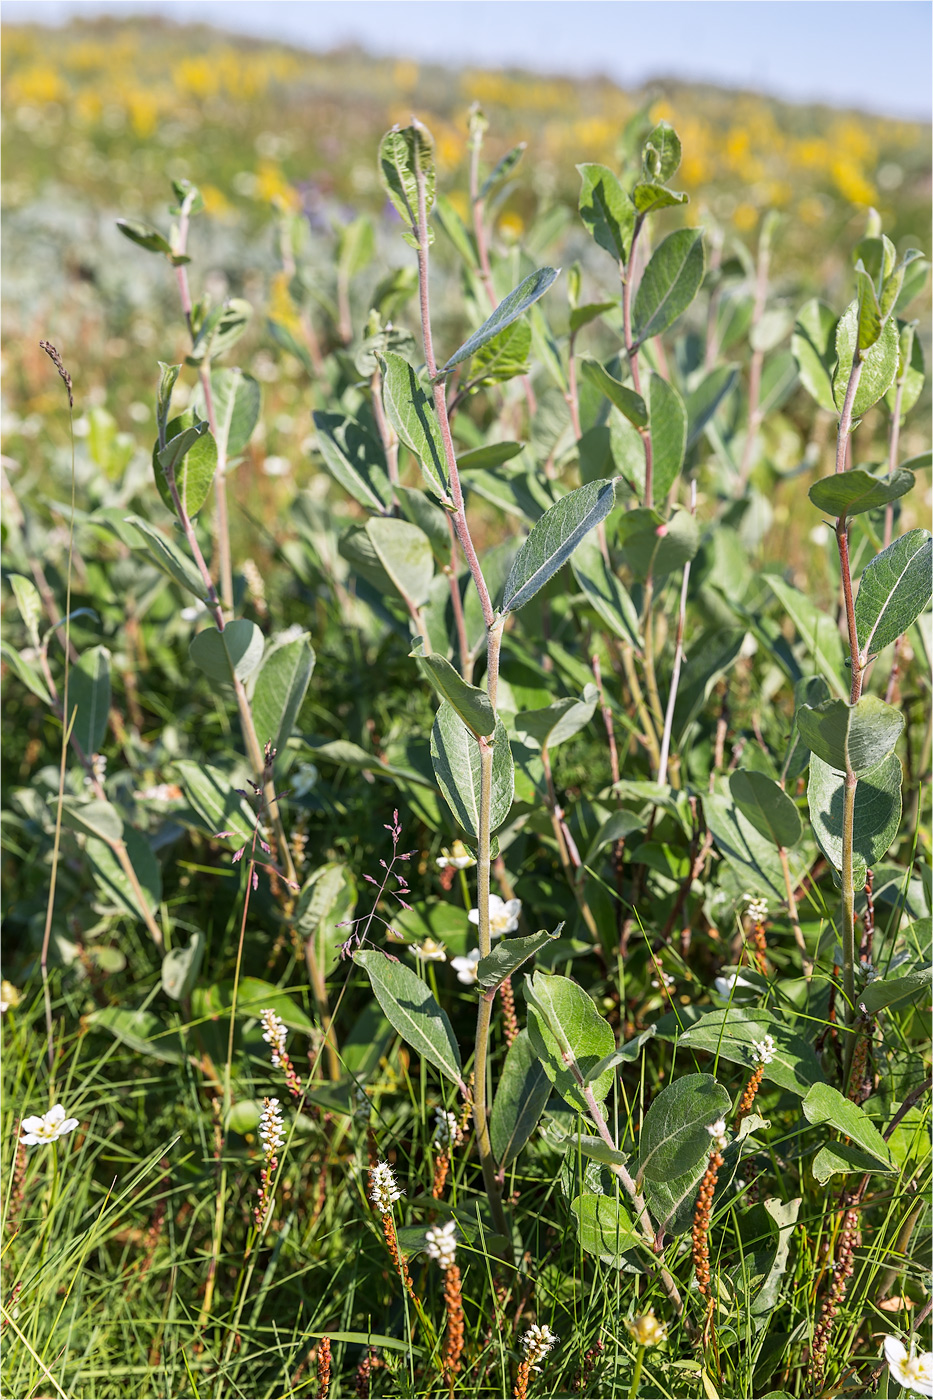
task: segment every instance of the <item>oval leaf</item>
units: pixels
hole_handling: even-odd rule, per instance
[[[858,418],[884,396],[896,377],[899,358],[899,340],[896,320],[892,315],[885,323],[877,340],[861,353],[862,369],[853,405],[853,415]],[[833,379],[833,391],[836,410],[842,409],[851,372],[859,333],[858,303],[854,300],[840,319],[837,327],[835,340],[837,363]]]
[[[284,754],[286,743],[293,729],[308,688],[315,664],[315,654],[307,633],[295,640],[272,650],[265,659],[256,678],[251,701],[255,729],[261,746],[270,743],[280,754]]]
[[[500,1169],[507,1168],[518,1156],[537,1125],[550,1094],[551,1084],[531,1044],[527,1030],[522,1030],[510,1048],[500,1075],[491,1114],[490,1133],[493,1152]]]
[[[520,712],[516,717],[516,728],[532,738],[543,748],[552,748],[574,736],[590,722],[597,706],[599,693],[595,685],[586,684],[580,699],[566,698],[542,709]]]
[[[590,357],[583,357],[580,363],[581,376],[593,385],[612,402],[636,428],[645,428],[648,423],[648,409],[642,396],[626,386],[609,374],[600,362]]]
[[[397,1032],[408,1045],[461,1088],[462,1082],[460,1052],[449,1021],[424,981],[401,963],[376,950],[357,950],[353,960],[366,971],[377,999],[385,1014]]]
[[[231,683],[236,679],[245,680],[254,672],[262,659],[263,649],[262,633],[256,624],[246,619],[237,619],[227,624],[222,633],[215,627],[206,628],[194,637],[189,647],[189,654],[192,660],[212,680]]]
[[[586,163],[576,166],[582,177],[582,185],[579,201],[579,210],[583,222],[599,246],[608,252],[619,262],[624,264],[627,260],[634,228],[636,212],[631,199],[614,173],[602,164]]]
[[[426,602],[434,570],[434,561],[430,541],[421,529],[407,521],[391,517],[378,517],[367,522],[366,533],[380,563],[394,586],[405,601],[416,607]]]
[[[424,390],[413,367],[398,354],[388,352],[382,357],[383,371],[382,391],[386,414],[400,439],[419,460],[425,480],[431,490],[442,500],[448,500],[449,489],[444,448],[434,404]]]
[[[633,311],[633,334],[638,344],[667,330],[690,305],[701,285],[705,270],[705,258],[702,229],[681,229],[667,236],[656,248],[644,272],[636,294]]]
[[[795,804],[779,784],[765,774],[752,770],[739,770],[732,774],[729,783],[733,798],[738,808],[760,834],[771,840],[777,847],[793,847],[800,838],[802,831],[801,820]]]
[[[613,1197],[591,1193],[578,1195],[571,1203],[571,1209],[576,1217],[578,1239],[583,1250],[610,1263],[621,1264],[624,1252],[643,1243],[624,1207]]]
[[[876,653],[898,639],[927,607],[933,591],[933,538],[927,530],[918,529],[910,532],[894,542],[869,562],[862,575],[855,604],[857,635],[863,666],[870,654]]]
[[[861,773],[874,768],[894,749],[905,723],[903,714],[874,695],[864,695],[854,707],[841,700],[829,700],[815,707],[802,705],[796,715],[797,729],[810,751],[839,772]]]
[[[487,957],[480,959],[476,969],[477,982],[483,990],[491,990],[498,987],[549,942],[559,938],[564,926],[562,921],[553,932],[542,930],[532,935],[499,941]]]
[[[391,488],[385,471],[383,451],[355,420],[340,415],[315,411],[312,416],[317,433],[316,444],[328,471],[355,500],[369,509],[378,513],[386,512],[391,496]]]
[[[422,639],[418,638],[410,655],[418,660],[422,670],[443,699],[449,702],[466,725],[476,737],[492,735],[496,726],[496,714],[486,692],[465,682],[448,660],[437,653],[425,654]]]
[[[545,294],[558,275],[558,270],[544,266],[528,276],[505,298],[482,326],[451,356],[439,373],[439,377],[448,373],[459,364],[472,357],[479,349],[520,316],[541,297]]]
[[[580,1085],[592,1068],[615,1050],[615,1038],[610,1026],[600,1014],[588,993],[570,978],[538,972],[525,978],[525,994],[528,1005],[528,1028],[533,1046],[555,1088],[566,1101],[584,1112],[588,1112],[588,1106]],[[590,1085],[597,1101],[602,1102],[610,1091],[615,1077],[611,1068]]]
[[[896,837],[900,822],[902,803],[901,795],[902,769],[897,755],[892,753],[876,768],[860,776],[855,791],[853,849],[853,871],[855,888],[864,886],[867,868],[874,868],[886,853]],[[808,786],[808,803],[814,835],[821,850],[837,871],[841,872],[845,776],[815,755],[811,756]]]
[[[904,495],[914,486],[914,474],[901,468],[880,478],[860,467],[819,479],[807,493],[815,506],[831,515],[841,517],[854,515],[877,508]]]
[[[709,1126],[728,1115],[731,1105],[730,1095],[711,1075],[695,1074],[681,1077],[664,1089],[653,1101],[644,1119],[639,1139],[639,1175],[649,1180],[663,1181],[681,1176],[710,1154],[711,1148]]]
[[[105,647],[95,647],[83,653],[71,669],[68,697],[69,714],[65,716],[66,727],[70,721],[72,712],[77,709],[72,735],[86,757],[96,754],[102,746],[107,729],[111,700],[110,667],[110,653]]]
[[[431,735],[431,756],[437,781],[455,819],[474,840],[478,839],[481,779],[481,758],[479,741],[466,727],[449,701],[445,700],[438,709]],[[495,830],[505,821],[511,808],[514,792],[514,769],[507,733],[501,719],[497,718],[493,743],[492,801],[490,830]]]
[[[504,588],[501,612],[516,611],[532,598],[566,562],[585,535],[609,514],[615,503],[615,485],[613,479],[592,482],[562,497],[536,523],[515,557]]]

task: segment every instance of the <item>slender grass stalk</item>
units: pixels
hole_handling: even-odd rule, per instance
[[[675,649],[668,701],[665,717],[658,766],[658,782],[664,784],[667,780],[667,772],[675,706],[683,657],[683,641],[686,613],[686,605],[691,566],[689,559],[684,566],[676,633]],[[691,516],[696,514],[696,483],[694,479],[691,483]]]

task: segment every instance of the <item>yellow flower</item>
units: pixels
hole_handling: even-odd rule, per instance
[[[660,1345],[666,1338],[666,1326],[657,1319],[653,1311],[647,1313],[625,1321],[625,1326],[639,1346],[650,1347]]]

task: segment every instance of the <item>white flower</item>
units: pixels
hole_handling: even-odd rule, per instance
[[[0,1014],[5,1014],[8,1009],[13,1008],[19,1005],[22,999],[22,995],[18,989],[11,983],[5,979],[0,984]]]
[[[829,529],[825,524],[821,524],[812,528],[809,533],[809,541],[815,545],[820,546],[824,546],[829,538]]]
[[[262,470],[265,475],[275,477],[280,477],[288,474],[291,470],[291,464],[287,458],[276,455],[270,455],[265,458],[262,464]]]
[[[371,1169],[371,1189],[370,1198],[382,1215],[390,1213],[394,1202],[402,1198],[404,1192],[397,1186],[393,1170],[387,1162],[379,1162]]]
[[[466,985],[474,985],[477,980],[477,967],[480,960],[480,950],[476,947],[464,956],[456,957],[450,960],[450,964],[457,974],[458,981]]]
[[[766,1034],[763,1040],[753,1042],[753,1057],[759,1065],[767,1065],[773,1061],[775,1053],[775,1043],[771,1034]]]
[[[426,1234],[426,1252],[428,1257],[438,1262],[442,1270],[446,1270],[454,1265],[455,1261],[457,1242],[455,1221],[451,1221],[444,1225],[430,1228]]]
[[[653,1311],[647,1313],[625,1321],[626,1328],[640,1346],[649,1347],[658,1345],[666,1339],[666,1326],[657,1319]]]
[[[77,1127],[80,1121],[75,1118],[66,1118],[64,1109],[60,1104],[56,1104],[45,1115],[28,1117],[22,1121],[23,1136],[19,1139],[20,1145],[29,1146],[39,1144],[51,1144]]]
[[[671,988],[675,986],[675,978],[662,971],[660,975],[662,980],[658,980],[658,978],[651,978],[651,985],[656,988],[662,987],[662,981],[665,988]]]
[[[724,1150],[727,1144],[726,1133],[726,1124],[724,1119],[719,1119],[707,1128],[707,1130],[712,1140],[713,1147],[720,1152]]]
[[[499,895],[490,894],[489,905],[490,935],[493,939],[514,931],[518,928],[522,902],[515,898],[504,902]],[[469,911],[468,918],[475,925],[479,925],[479,909],[475,908]]]
[[[425,962],[446,961],[447,956],[445,946],[429,937],[421,944],[412,945],[412,950],[417,958]]]
[[[753,896],[746,893],[745,898],[749,901],[745,912],[750,921],[754,924],[760,924],[766,920],[768,915],[768,900],[763,896]]]
[[[468,869],[476,863],[475,859],[462,841],[456,840],[450,849],[443,848],[441,855],[437,857],[436,864],[439,870],[451,867],[456,870]]]
[[[717,993],[727,999],[733,990],[745,989],[755,991],[755,985],[738,975],[734,974],[727,977],[720,976],[714,979],[714,987]]]
[[[547,1325],[532,1325],[524,1334],[521,1339],[521,1346],[526,1358],[531,1364],[531,1369],[536,1371],[540,1370],[540,1364],[557,1343],[559,1339]]]
[[[279,1067],[281,1063],[281,1056],[285,1054],[287,1030],[283,1021],[273,1010],[268,1008],[261,1011],[261,1021],[263,1028],[263,1040],[270,1045],[272,1050],[271,1061],[273,1067]]]
[[[260,1119],[259,1134],[266,1158],[271,1159],[285,1140],[285,1133],[282,1121],[280,1104],[277,1098],[265,1097],[264,1106]]]
[[[456,1138],[458,1122],[456,1114],[437,1107],[435,1111],[436,1122],[433,1145],[436,1149],[446,1149]]]
[[[892,1376],[903,1387],[926,1397],[933,1397],[933,1353],[914,1354],[912,1342],[909,1354],[902,1341],[892,1336],[887,1336],[884,1341],[884,1355]]]
[[[206,609],[204,604],[199,603],[186,607],[182,609],[179,615],[182,620],[189,622],[196,621]]]

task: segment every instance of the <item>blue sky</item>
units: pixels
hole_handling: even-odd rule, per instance
[[[819,101],[897,116],[931,118],[933,10],[927,0],[434,0],[252,0],[26,0],[4,0],[3,20],[60,23],[72,16],[150,11],[181,22],[198,21],[320,50],[355,41],[375,55],[402,55],[425,61],[526,68],[575,76],[601,73],[628,87],[654,77],[671,76],[766,92],[795,101]]]

